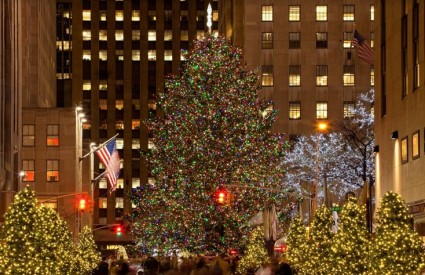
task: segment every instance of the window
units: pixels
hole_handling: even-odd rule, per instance
[[[124,39],[124,34],[123,30],[116,30],[115,33],[115,40],[118,41],[123,41]]]
[[[83,9],[82,14],[83,21],[90,21],[91,19],[91,11],[89,10],[84,10]]]
[[[181,41],[188,41],[188,31],[186,30],[181,30]]]
[[[148,31],[148,41],[156,41],[156,31],[152,30]]]
[[[84,80],[83,83],[83,91],[90,91],[91,89],[91,82],[88,80]]]
[[[354,21],[355,19],[355,6],[353,5],[344,5],[343,8],[343,21]]]
[[[343,85],[346,86],[354,86],[355,84],[355,69],[354,65],[344,65],[343,72]]]
[[[316,105],[316,118],[319,119],[327,119],[327,109],[328,105],[327,102],[317,102]]]
[[[165,50],[164,53],[164,61],[172,61],[172,50]]]
[[[132,188],[135,188],[140,187],[140,178],[132,178]]]
[[[132,119],[132,130],[135,130],[140,129],[140,119]]]
[[[301,10],[300,6],[289,6],[289,21],[300,21],[300,8]]]
[[[156,11],[154,10],[149,10],[148,13],[148,17],[149,21],[156,21]]]
[[[343,103],[343,118],[346,119],[351,118],[355,115],[354,114],[355,103],[351,101],[347,101]]]
[[[419,143],[420,139],[420,135],[419,130],[412,134],[412,159],[416,159],[419,158],[420,147]]]
[[[325,32],[317,32],[316,35],[316,48],[327,48],[327,44],[328,40],[327,35],[329,33]]]
[[[401,141],[401,161],[403,164],[408,162],[408,141],[407,137],[403,137]]]
[[[107,110],[107,99],[99,99],[99,109],[102,110]]]
[[[273,86],[273,66],[271,65],[265,65],[261,67],[262,73],[262,86],[269,86],[267,87]]]
[[[300,102],[289,102],[289,119],[292,120],[299,120],[301,117],[301,106]]]
[[[300,86],[301,82],[301,66],[299,65],[290,65],[289,68],[289,86]]]
[[[82,35],[84,41],[90,41],[91,39],[91,31],[89,30],[83,30]]]
[[[28,182],[33,182],[35,179],[35,167],[34,169],[35,161],[33,160],[23,160],[22,163],[22,169],[25,173],[24,177],[22,179],[23,181]]]
[[[116,209],[120,209],[124,208],[124,198],[122,197],[116,197],[115,207]]]
[[[107,80],[100,80],[99,83],[99,90],[103,90],[106,91],[107,89]]]
[[[117,189],[123,189],[124,183],[124,179],[120,178],[117,179],[117,185],[116,183]]]
[[[132,40],[135,41],[139,41],[140,39],[140,30],[132,30]]]
[[[116,60],[123,61],[124,59],[123,50],[117,50],[115,51],[116,59]]]
[[[352,47],[351,43],[353,34],[352,32],[344,32],[343,35],[343,48],[350,48]]]
[[[118,21],[123,21],[124,19],[124,14],[123,10],[116,10],[115,13],[115,20]]]
[[[99,41],[107,41],[107,31],[105,30],[99,30]]]
[[[413,8],[412,24],[413,34],[412,38],[413,38],[412,44],[413,46],[413,65],[414,63],[413,72],[413,89],[417,89],[420,85],[420,71],[419,54],[420,50],[419,43],[419,5],[418,1],[415,1]]]
[[[273,6],[269,5],[265,6],[262,6],[262,21],[273,21]]]
[[[328,74],[328,66],[326,65],[317,65],[316,68],[316,85],[319,86],[327,86]]]
[[[132,149],[140,149],[140,139],[132,139]],[[140,126],[140,122],[139,120],[139,124]]]
[[[325,5],[320,5],[316,6],[316,21],[327,21],[327,6]]]
[[[115,106],[116,110],[123,110],[124,106],[124,100],[120,99],[117,99],[115,102]]]
[[[300,47],[300,32],[290,32],[289,35],[289,48],[292,49],[299,49]]]
[[[98,186],[99,184],[99,189],[107,189],[107,179],[105,178],[101,178],[99,181]]]
[[[132,50],[132,60],[135,61],[140,61],[140,51],[138,50]]]
[[[156,50],[148,50],[148,60],[151,61],[155,61],[156,59]]]
[[[371,6],[370,4],[370,20],[373,21],[375,20],[375,11],[373,3]]]
[[[99,209],[106,209],[107,207],[107,198],[103,197],[99,197],[98,200],[99,198]]]
[[[132,10],[132,21],[140,21],[140,11],[138,10]]]
[[[374,39],[375,41],[374,36],[374,32],[370,32],[370,44],[371,48],[374,48]]]
[[[59,146],[59,125],[47,125],[47,146],[51,146],[55,147]]]
[[[199,39],[200,40],[205,38],[205,31],[201,30],[198,30],[196,34],[196,39]]]
[[[124,121],[122,120],[116,120],[115,125],[115,129],[118,130],[124,130]]]
[[[34,134],[35,129],[35,125],[23,125],[22,136],[23,136],[22,145],[25,146],[34,146],[35,142],[35,132]]]
[[[263,32],[262,35],[262,49],[272,49],[273,47],[273,33],[271,32]]]
[[[89,50],[83,50],[83,60],[88,61],[92,60],[91,59],[91,51]]]
[[[101,10],[99,11],[100,17],[100,21],[106,21],[106,14],[107,14],[106,10]]]
[[[47,165],[46,180],[47,181],[54,182],[59,181],[59,160],[47,160],[46,165]]]
[[[370,68],[370,85],[373,86],[374,86],[374,68],[372,65]]]
[[[170,30],[165,30],[164,33],[164,41],[172,41],[172,31]]]

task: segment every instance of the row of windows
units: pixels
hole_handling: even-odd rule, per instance
[[[47,125],[46,128],[46,146],[53,147],[55,147],[59,146],[59,125]],[[23,137],[22,144],[24,146],[34,146],[35,144],[35,125],[29,124],[31,125],[23,125],[22,134],[22,139]]]
[[[411,154],[412,160],[418,159],[420,156],[420,130],[417,130],[410,135],[410,139],[409,138],[409,136],[406,136],[401,139],[400,147],[401,153],[401,161],[403,164],[408,162],[409,160],[409,142],[410,140],[411,145]],[[425,155],[425,127],[424,130],[424,137],[423,142],[424,152],[423,152]]]
[[[301,118],[301,103],[299,102],[289,102],[289,119],[292,120],[300,120]],[[316,119],[328,119],[328,103],[326,102],[316,102]],[[355,107],[354,102],[349,101],[351,102],[344,102],[343,109],[343,115],[344,119],[350,118],[353,117],[354,113],[354,109]]]
[[[288,21],[293,22],[297,22],[301,20],[301,5],[290,5],[288,8]],[[328,5],[316,5],[315,14],[316,21],[328,21]],[[345,21],[355,21],[355,5],[343,5],[343,9],[342,20]],[[273,21],[273,5],[263,5],[262,8],[262,21],[267,22]],[[370,21],[374,21],[375,17],[374,16],[374,5],[370,5]]]
[[[289,49],[297,49],[301,48],[301,32],[289,32]],[[263,32],[261,35],[261,43],[262,49],[273,49],[273,32]],[[316,48],[328,48],[328,32],[317,32],[315,35],[316,44]],[[342,47],[348,49],[353,47],[352,42],[353,32],[343,32]],[[374,46],[374,32],[370,32],[370,44],[373,49]]]
[[[290,65],[289,68],[288,77],[289,87],[297,87],[301,86],[301,65]],[[273,65],[262,65],[261,70],[262,75],[261,82],[262,86],[266,87],[270,87],[274,85],[274,80]],[[328,86],[328,65],[316,65],[316,86]],[[343,86],[355,86],[355,65],[343,65]],[[372,66],[370,69],[370,85],[374,87],[374,69]]]
[[[140,61],[141,54],[141,50],[131,50],[132,61]],[[157,55],[157,54],[156,50],[148,50],[147,53],[147,57],[149,61],[156,61]],[[173,57],[172,50],[164,50],[164,61],[172,61]],[[85,61],[89,61],[92,59],[91,50],[83,50],[83,54],[82,59]],[[124,61],[124,51],[122,50],[116,50],[115,52],[115,56],[116,60],[123,61]],[[105,50],[99,50],[99,54],[98,52],[100,62],[101,61],[107,61],[107,51]],[[184,61],[185,59],[183,53],[179,53],[180,57],[180,61]]]
[[[54,182],[59,181],[59,160],[46,160],[46,181],[50,182]],[[35,179],[35,160],[23,160],[22,163],[22,170],[24,171],[24,175],[22,179],[22,181],[29,182],[33,182]]]

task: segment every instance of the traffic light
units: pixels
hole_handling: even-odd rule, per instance
[[[226,203],[227,203],[227,191],[225,189],[221,188],[217,190],[215,195],[215,199],[218,204],[223,205]]]
[[[121,237],[122,235],[123,230],[123,226],[121,225],[117,225],[115,229],[115,232],[116,236]]]
[[[81,212],[82,211],[86,210],[87,203],[87,199],[85,198],[80,198],[78,202],[78,208]]]

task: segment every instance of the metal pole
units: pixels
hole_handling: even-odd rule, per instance
[[[79,158],[80,161],[86,158],[86,157],[100,149],[107,144],[112,140],[118,136],[120,134],[117,134],[115,135],[97,147],[96,147],[92,150],[83,156]]]

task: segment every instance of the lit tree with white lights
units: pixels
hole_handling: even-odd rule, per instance
[[[382,199],[377,213],[378,221],[378,225],[376,228],[376,235],[373,241],[371,252],[371,257],[372,269],[370,274],[419,274],[425,265],[425,250],[423,242],[417,233],[412,229],[411,218],[408,212],[408,208],[406,204],[402,199],[400,195],[393,192],[387,192]]]
[[[76,256],[75,254],[76,262],[73,264],[75,265],[76,273],[81,274],[89,274],[97,265],[99,261],[100,255],[98,251],[94,240],[92,231],[89,227],[85,226],[82,230],[79,236],[78,244],[76,248]]]

